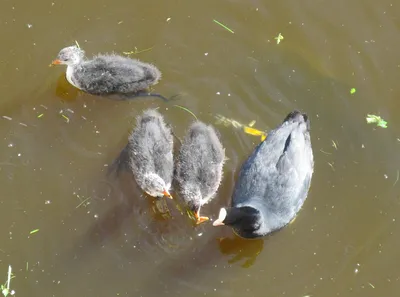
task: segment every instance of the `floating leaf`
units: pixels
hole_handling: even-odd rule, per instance
[[[35,229],[29,232],[31,233],[29,234],[33,234],[38,232],[39,230],[40,229]]]
[[[246,126],[245,125],[243,129],[245,133],[256,136],[261,136],[265,134],[263,131],[257,130],[257,129]]]
[[[372,124],[370,123],[375,123],[378,127],[385,128],[387,128],[387,122],[380,117],[381,116],[372,115],[368,114],[366,118],[367,123]]]

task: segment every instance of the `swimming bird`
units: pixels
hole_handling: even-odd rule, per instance
[[[270,132],[265,140],[258,145],[242,166],[233,193],[231,207],[227,208],[221,208],[218,219],[213,222],[213,226],[226,225],[231,226],[236,234],[244,238],[252,238],[261,237],[280,229],[292,221],[306,200],[311,182],[314,164],[310,136],[310,122],[307,115],[296,110],[287,115],[282,124]]]
[[[129,166],[139,187],[150,196],[157,197],[163,197],[164,195],[172,199],[171,195],[169,192],[171,186],[173,175],[173,138],[171,130],[166,124],[162,115],[152,108],[143,112],[136,120],[136,126],[128,138],[128,143],[126,148]]]
[[[79,46],[70,46],[62,49],[51,65],[67,65],[66,76],[69,83],[75,87],[83,91],[93,95],[108,96],[113,96],[122,99],[130,99],[140,96],[150,96],[159,97],[168,102],[168,99],[159,94],[145,92],[149,87],[158,83],[162,75],[160,71],[156,66],[133,59],[114,54],[100,54],[89,60],[85,59],[85,52]]]
[[[225,158],[225,151],[213,127],[205,124],[197,120],[190,126],[181,146],[177,162],[175,175],[179,190],[180,195],[189,209],[193,212],[198,224],[210,219],[200,215],[201,206],[209,202],[216,194],[222,178],[222,171]]]

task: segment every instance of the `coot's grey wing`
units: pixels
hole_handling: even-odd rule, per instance
[[[276,166],[279,176],[275,182],[282,184],[280,205],[283,206],[290,210],[293,216],[298,211],[306,198],[310,184],[313,171],[313,157],[308,129],[305,122],[295,124],[298,124],[293,129],[286,142],[284,152],[280,158]]]
[[[232,198],[232,206],[236,206],[244,204],[254,197],[262,197],[264,194],[265,187],[264,189],[265,179],[263,173],[268,172],[272,169],[266,164],[259,164],[255,161],[259,159],[258,155],[260,154],[260,148],[267,145],[267,143],[263,142],[257,146],[253,152],[242,165],[236,182]]]
[[[232,201],[232,205],[244,204],[253,197],[258,197],[268,203],[272,198],[265,194],[272,190],[276,192],[281,190],[281,187],[274,189],[275,180],[278,174],[276,165],[284,150],[286,140],[290,133],[291,128],[286,125],[281,125],[268,133],[267,138],[256,147],[252,153],[244,163],[239,173],[238,179],[236,183]]]

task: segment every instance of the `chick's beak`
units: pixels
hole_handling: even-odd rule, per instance
[[[166,190],[164,190],[163,194],[165,195],[163,196],[169,197],[167,198],[173,199],[172,195]]]
[[[53,61],[52,61],[51,65],[58,65],[62,64],[61,60],[57,59]]]
[[[200,224],[209,220],[209,218],[204,216],[201,216],[199,215],[199,211],[195,212],[194,211],[194,215],[196,219],[196,224]]]

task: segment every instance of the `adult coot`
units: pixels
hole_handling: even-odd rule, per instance
[[[264,236],[283,227],[292,221],[302,206],[307,196],[313,172],[313,156],[310,137],[310,123],[307,115],[295,110],[288,115],[280,126],[270,132],[266,139],[257,146],[251,155],[242,166],[235,187],[230,208],[221,208],[219,217],[213,224],[214,226],[223,225],[231,226],[238,235],[245,238],[254,238]]]
[[[113,54],[108,55],[100,54],[89,60],[85,60],[85,52],[80,48],[76,46],[69,46],[61,50],[56,58],[51,65],[58,65],[60,64],[67,65],[66,76],[68,82],[77,88],[92,95],[108,96],[115,95],[122,99],[129,99],[140,96],[152,96],[159,97],[167,101],[165,97],[159,94],[143,92],[148,88],[158,83],[161,78],[161,73],[158,68],[151,64],[145,63],[138,60]]]
[[[173,176],[173,138],[171,130],[166,124],[161,114],[154,110],[150,109],[143,112],[141,116],[137,117],[137,124],[133,131],[129,137],[126,149],[128,156],[130,169],[132,170],[136,181],[141,189],[151,196],[156,197],[161,197],[165,196],[172,198],[169,192]]]
[[[200,216],[200,210],[201,206],[209,202],[215,195],[221,182],[223,165],[225,158],[225,151],[213,127],[197,121],[190,126],[188,132],[183,141],[176,166],[176,179],[178,186],[180,195],[190,210],[193,211],[198,224],[199,223],[209,220],[209,218]]]

